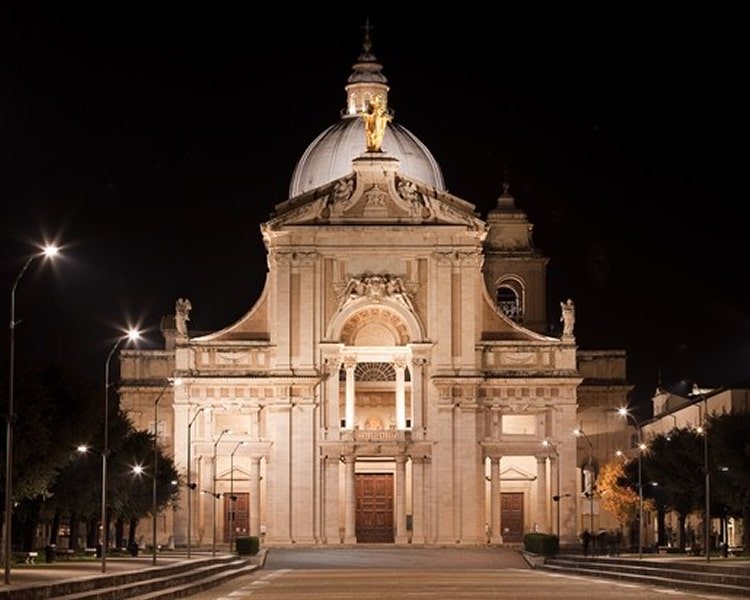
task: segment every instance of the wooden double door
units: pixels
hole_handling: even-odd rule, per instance
[[[224,542],[228,543],[239,537],[247,537],[249,534],[249,517],[250,497],[250,493],[234,493],[234,500],[227,494],[224,495],[224,526],[223,530],[224,534]],[[234,529],[234,535],[231,534]]]
[[[370,473],[356,474],[355,479],[356,505],[355,532],[358,543],[394,543],[394,474]]]
[[[522,543],[524,531],[524,496],[523,492],[514,493],[501,493],[501,530],[503,543]]]

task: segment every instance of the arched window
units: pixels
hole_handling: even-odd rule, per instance
[[[499,284],[496,290],[496,302],[499,309],[508,317],[515,322],[519,323],[523,323],[523,289],[521,283],[515,280],[506,280]]]

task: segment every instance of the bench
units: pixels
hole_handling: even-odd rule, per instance
[[[35,561],[38,556],[38,552],[34,551],[24,552],[25,557],[23,561],[27,564],[35,564]]]
[[[55,552],[56,557],[63,558],[68,560],[75,554],[75,550],[71,548],[63,548],[61,549],[56,549]]]
[[[744,547],[742,546],[729,546],[728,550],[728,554],[731,556],[738,556],[742,555],[744,551]]]
[[[86,556],[96,556],[98,551],[97,552],[97,548],[92,548],[86,547],[83,551]]]

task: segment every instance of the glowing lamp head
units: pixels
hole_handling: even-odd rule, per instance
[[[59,247],[53,244],[48,244],[43,247],[42,251],[45,258],[52,258],[56,257],[59,253]]]

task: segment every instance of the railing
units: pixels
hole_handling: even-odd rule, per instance
[[[353,430],[340,430],[340,439],[344,441],[359,441],[382,442],[407,441],[411,438],[411,430],[366,430],[357,429]]]

